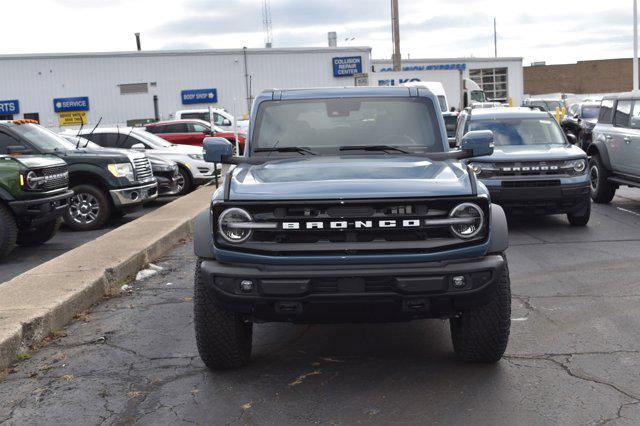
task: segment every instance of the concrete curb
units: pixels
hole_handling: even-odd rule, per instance
[[[55,330],[63,327],[77,315],[132,278],[150,262],[160,257],[181,240],[192,235],[194,218],[208,206],[208,201],[216,187],[207,186],[157,209],[98,238],[26,272],[0,286],[0,370],[8,367],[16,360],[19,353],[33,343],[41,340]]]

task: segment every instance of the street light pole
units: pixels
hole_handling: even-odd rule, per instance
[[[633,0],[633,55],[633,84],[632,86],[634,91],[638,90],[639,81],[638,68],[638,32],[637,9],[637,0]]]

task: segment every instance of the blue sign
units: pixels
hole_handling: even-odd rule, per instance
[[[361,56],[354,56],[350,57],[333,57],[333,73],[334,77],[339,77],[352,76],[356,74],[362,73],[362,60]]]
[[[185,90],[181,91],[182,104],[192,104],[213,103],[217,103],[217,89],[213,88],[205,89]]]
[[[20,110],[19,109],[19,101],[17,100],[3,100],[1,101],[0,102],[0,115],[3,115],[18,114]]]
[[[454,63],[450,64],[439,64],[417,65],[402,66],[402,71],[418,71],[441,70],[460,70],[464,71],[466,68],[466,63]],[[379,72],[392,72],[394,68],[390,67],[380,68]]]
[[[74,97],[72,98],[56,98],[53,101],[55,113],[63,112],[72,111],[89,111],[89,97]]]

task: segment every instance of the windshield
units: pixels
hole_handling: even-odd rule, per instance
[[[39,149],[45,151],[50,151],[76,149],[73,145],[55,133],[41,126],[32,124],[20,124],[18,125],[12,126],[12,130],[21,135],[21,136]]]
[[[494,142],[496,146],[538,145],[545,144],[564,144],[565,142],[562,132],[556,122],[551,118],[524,118],[522,119],[513,119],[487,120],[472,121],[469,126],[469,130],[491,130],[494,135]]]
[[[145,131],[135,130],[133,131],[137,137],[141,138],[153,148],[156,149],[169,147],[173,146],[173,144],[151,133]]]
[[[479,90],[472,90],[470,93],[471,100],[477,102],[485,102],[486,100],[485,94],[483,91]]]
[[[593,119],[598,117],[600,108],[599,106],[583,106],[582,109],[582,118],[585,119]]]
[[[252,146],[253,152],[271,148],[306,147],[315,152],[334,153],[341,147],[349,146],[353,147],[383,145],[399,147],[413,151],[442,152],[444,145],[441,138],[433,105],[421,99],[411,98],[338,98],[264,102],[259,109]]]

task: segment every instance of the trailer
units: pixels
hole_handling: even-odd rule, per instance
[[[428,88],[439,98],[441,108],[445,113],[452,107],[460,111],[474,102],[485,102],[486,98],[484,93],[476,83],[469,79],[464,77],[463,71],[458,69],[452,69],[450,70],[424,70],[389,72],[390,71],[373,72],[370,81],[370,85],[375,86],[398,86],[402,85],[409,86],[424,86]],[[439,92],[441,87],[444,89],[444,94]]]

